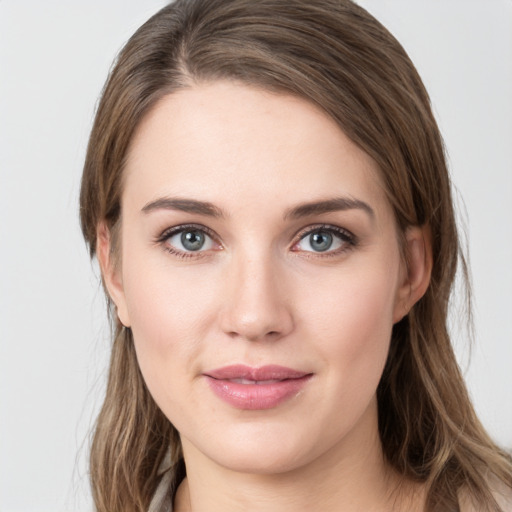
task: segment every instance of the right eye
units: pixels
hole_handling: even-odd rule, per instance
[[[192,251],[194,252],[202,250],[207,250],[212,248],[213,242],[211,238],[203,232],[199,230],[184,230],[186,231],[179,232],[168,238],[167,242],[178,250],[187,251]]]
[[[160,241],[168,251],[173,254],[185,256],[190,256],[194,253],[199,253],[210,250],[215,249],[218,245],[206,229],[198,226],[178,226],[167,231],[160,237]]]

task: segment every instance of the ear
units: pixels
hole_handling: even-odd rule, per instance
[[[401,274],[401,282],[397,292],[394,311],[393,322],[396,323],[406,316],[416,302],[418,302],[425,293],[429,285],[430,281],[432,266],[432,253],[431,234],[428,226],[412,226],[407,229],[405,233],[405,260],[402,264],[403,268]]]
[[[116,306],[117,314],[120,321],[125,327],[130,327],[130,321],[127,308],[122,279],[122,275],[120,261],[120,257],[114,255],[112,248],[112,238],[111,233],[105,222],[101,222],[98,226],[97,231],[97,243],[96,252],[100,267],[104,285],[110,298]]]

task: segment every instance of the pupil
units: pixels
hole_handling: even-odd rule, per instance
[[[310,235],[310,242],[311,246],[315,251],[322,252],[327,250],[331,247],[332,243],[332,235],[328,233],[324,232],[318,232]]]
[[[183,232],[181,235],[181,241],[184,248],[191,251],[196,251],[202,248],[204,241],[204,234],[198,231],[190,231],[188,232]]]

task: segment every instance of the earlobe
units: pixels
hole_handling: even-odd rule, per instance
[[[403,275],[401,284],[397,292],[393,321],[395,323],[401,320],[421,298],[429,287],[432,267],[432,248],[430,230],[428,226],[413,226],[408,228],[405,234],[405,258]]]
[[[130,322],[127,309],[122,279],[122,275],[118,257],[114,257],[114,253],[112,249],[112,240],[111,233],[105,222],[101,222],[98,226],[97,231],[97,241],[96,252],[101,271],[104,286],[110,298],[115,305],[120,322],[126,327],[130,327]]]

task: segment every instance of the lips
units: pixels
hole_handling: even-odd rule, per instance
[[[304,388],[313,374],[281,366],[271,365],[255,368],[243,365],[233,365],[208,371],[203,374],[214,394],[228,404],[238,409],[255,410],[260,410],[273,408],[296,395]]]

